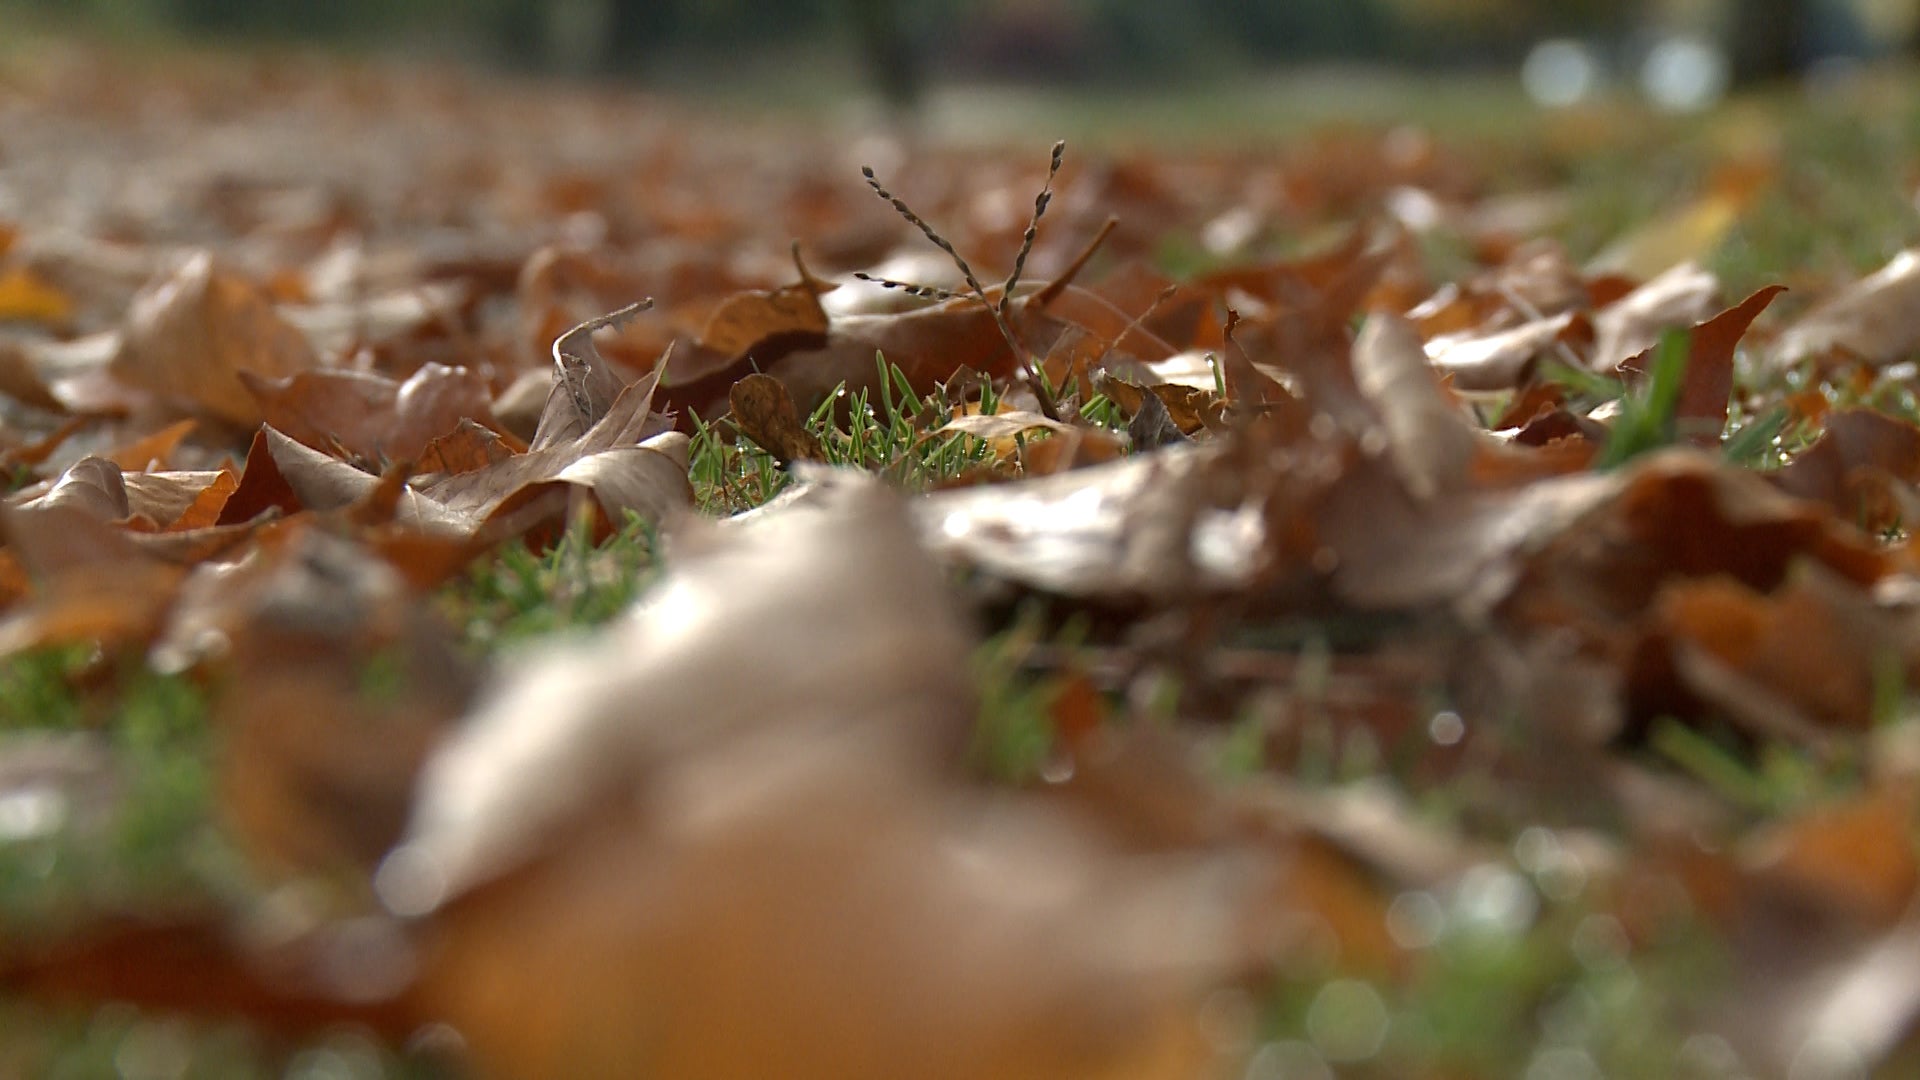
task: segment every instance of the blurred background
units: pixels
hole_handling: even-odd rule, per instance
[[[613,77],[678,88],[791,79],[799,71],[827,90],[861,87],[895,105],[911,106],[937,87],[987,83],[1173,85],[1306,66],[1469,70],[1518,74],[1533,98],[1552,106],[1625,90],[1675,110],[1704,107],[1733,86],[1794,78],[1831,79],[1864,62],[1909,56],[1920,46],[1920,0],[1563,0],[1554,4],[1513,0],[1202,0],[1176,5],[1156,0],[342,0],[0,0],[0,19],[23,26],[142,39],[240,39],[315,42],[541,72]]]

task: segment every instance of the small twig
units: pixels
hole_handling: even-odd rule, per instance
[[[1012,270],[1003,284],[999,307],[1003,314],[1008,310],[1016,286],[1021,276],[1037,236],[1037,227],[1050,203],[1052,196],[1052,184],[1061,167],[1066,144],[1065,140],[1058,140],[1052,149],[1047,177],[1040,192],[1035,198],[1034,209],[1026,230]]]
[[[935,286],[921,285],[872,275],[857,271],[852,275],[857,279],[891,290],[898,290],[914,297],[938,301],[946,301],[958,298],[964,294]]]
[[[1061,294],[1084,268],[1118,225],[1118,218],[1110,216],[1095,235],[1061,273],[1035,293],[1028,303],[1030,308],[1044,308]]]
[[[1022,378],[1036,397],[1042,414],[1057,422],[1060,418],[1057,404],[1013,330],[1003,306],[994,303],[970,265],[951,243],[899,198],[881,184],[870,166],[862,166],[862,173],[870,188],[937,247],[949,256],[961,272],[973,295],[985,307],[1008,346]]]
[[[1149,318],[1168,300],[1178,291],[1179,285],[1175,283],[1165,286],[1148,307],[1130,321],[1119,334],[1112,339],[1095,359],[1095,363],[1102,361],[1129,335],[1141,328],[1145,321]]]
[[[899,198],[881,184],[870,166],[862,166],[862,173],[868,184],[878,197],[889,203],[898,214],[921,231],[926,238],[950,257],[961,271],[968,286],[985,302],[985,290],[972,268],[952,244]]]

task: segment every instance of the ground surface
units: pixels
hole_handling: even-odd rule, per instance
[[[0,529],[0,1074],[75,1076],[1541,1076],[1904,1074],[1920,992],[1915,814],[1918,413],[1920,100],[1898,72],[1674,119],[1619,103],[1541,115],[1486,82],[1420,83],[1333,72],[1126,98],[951,89],[918,118],[875,118],[797,93],[763,109],[739,86],[697,102],[296,54],[160,57],[47,44],[0,55],[0,440],[11,486]],[[985,304],[920,224],[977,270]]]

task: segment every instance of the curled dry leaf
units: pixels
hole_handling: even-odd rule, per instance
[[[600,355],[593,342],[593,334],[599,330],[617,328],[652,306],[652,300],[643,300],[576,325],[553,341],[554,381],[537,428],[528,445],[534,452],[581,438],[605,417],[627,386]]]
[[[850,392],[878,388],[874,356],[882,355],[905,375],[916,392],[926,393],[964,367],[1005,379],[1012,373],[1016,364],[992,312],[972,299],[965,298],[894,314],[842,316],[831,321],[824,345],[803,348],[777,339],[760,344],[753,357],[730,357],[677,347],[661,390],[664,400],[678,411],[714,416],[724,409],[727,392],[740,379],[757,369],[782,381],[799,408],[810,410],[843,383]],[[1027,304],[1016,305],[1014,323],[1025,333],[1040,336],[1059,327],[1038,312],[1026,318]]]
[[[1742,839],[1730,856],[1707,857],[1712,864],[1690,875],[1695,902],[1727,935],[1737,992],[1713,1003],[1704,1019],[1729,1041],[1749,1067],[1780,1074],[1815,1063],[1823,1069],[1882,1059],[1910,1038],[1920,1001],[1920,931],[1915,924],[1916,862],[1908,837],[1913,826],[1913,790],[1897,786],[1876,786],[1851,797],[1821,802]]]
[[[1162,409],[1182,434],[1195,435],[1204,430],[1225,428],[1225,406],[1214,396],[1211,381],[1205,389],[1168,382],[1154,383],[1143,386],[1115,377],[1101,377],[1095,387],[1110,398],[1130,420],[1148,408],[1144,400],[1149,395],[1158,398]]]
[[[1135,449],[1148,450],[1185,443],[1189,438],[1174,418],[1159,393],[1140,391],[1137,398],[1138,405],[1132,409],[1127,428],[1129,442]]]
[[[988,441],[1010,439],[1027,431],[1038,429],[1064,434],[1074,431],[1072,425],[1032,412],[1014,410],[989,414],[974,413],[956,417],[937,429],[936,433],[963,433]]]
[[[525,858],[541,834],[588,810],[604,785],[624,785],[672,757],[738,737],[738,730],[781,723],[795,701],[909,694],[914,686],[944,705],[893,733],[913,744],[956,745],[967,700],[962,673],[950,669],[967,641],[938,576],[901,537],[900,511],[868,481],[845,480],[789,513],[765,513],[741,528],[767,530],[740,541],[694,530],[677,538],[676,573],[622,622],[593,642],[558,649],[487,703],[469,738],[437,760],[428,779],[415,829],[413,857],[430,858],[454,891],[496,875]],[[788,630],[852,594],[871,598],[832,615],[835,649]],[[741,680],[734,672],[743,659],[782,678]],[[899,635],[898,610],[918,611],[911,634]],[[794,574],[789,564],[803,558],[817,573]],[[522,783],[535,775],[566,779],[564,783]],[[639,707],[642,690],[659,699],[653,707]],[[677,722],[681,713],[707,716],[699,722]],[[728,708],[709,708],[715,694]],[[808,722],[837,723],[829,715]]]
[[[60,410],[61,402],[52,392],[34,360],[33,354],[26,344],[0,336],[0,393],[28,405],[47,410]]]
[[[96,516],[97,508],[56,504],[30,508],[0,507],[0,536],[21,568],[33,576],[35,588],[28,602],[10,607],[0,619],[0,657],[10,657],[35,648],[82,643],[113,645],[147,642],[156,633],[187,569],[142,550],[133,537]]]
[[[781,382],[769,376],[753,373],[738,381],[728,393],[733,421],[740,431],[772,455],[783,467],[797,460],[825,462],[826,455],[818,440],[807,428]]]
[[[1396,475],[1378,467],[1360,467],[1332,489],[1312,519],[1318,559],[1330,569],[1331,586],[1344,601],[1364,609],[1415,609],[1444,607],[1476,620],[1502,603],[1525,571],[1525,558],[1533,549],[1573,530],[1582,517],[1596,512],[1618,494],[1619,484],[1607,474],[1580,474],[1543,480],[1510,490],[1470,491],[1447,499],[1424,502],[1413,497]]]
[[[1023,475],[1031,477],[1056,474],[1075,468],[1112,461],[1120,457],[1125,445],[1115,434],[1103,429],[1065,423],[1031,411],[1016,409],[987,414],[973,413],[957,416],[936,430],[934,434],[963,433],[986,441],[996,462],[1018,461]],[[1028,431],[1046,431],[1052,437],[1030,440],[1020,437]]]

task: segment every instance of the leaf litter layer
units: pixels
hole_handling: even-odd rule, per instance
[[[694,123],[676,108],[601,91],[494,86],[444,75],[218,62],[97,79],[65,53],[9,62],[0,192],[0,727],[0,1060],[21,1074],[98,1067],[254,1074],[340,1062],[373,1073],[511,1076],[1057,1076],[1665,1074],[1899,1073],[1920,1055],[1914,831],[1920,586],[1909,524],[1920,511],[1912,252],[1779,231],[1787,208],[1821,220],[1809,160],[1869,158],[1898,206],[1912,146],[1781,117],[1721,119],[1683,160],[1684,192],[1632,222],[1603,213],[1624,129],[1611,113],[1572,118],[1533,144],[1462,144],[1413,130],[1316,132],[1266,146],[1038,153]],[[1640,149],[1694,131],[1646,118]]]

